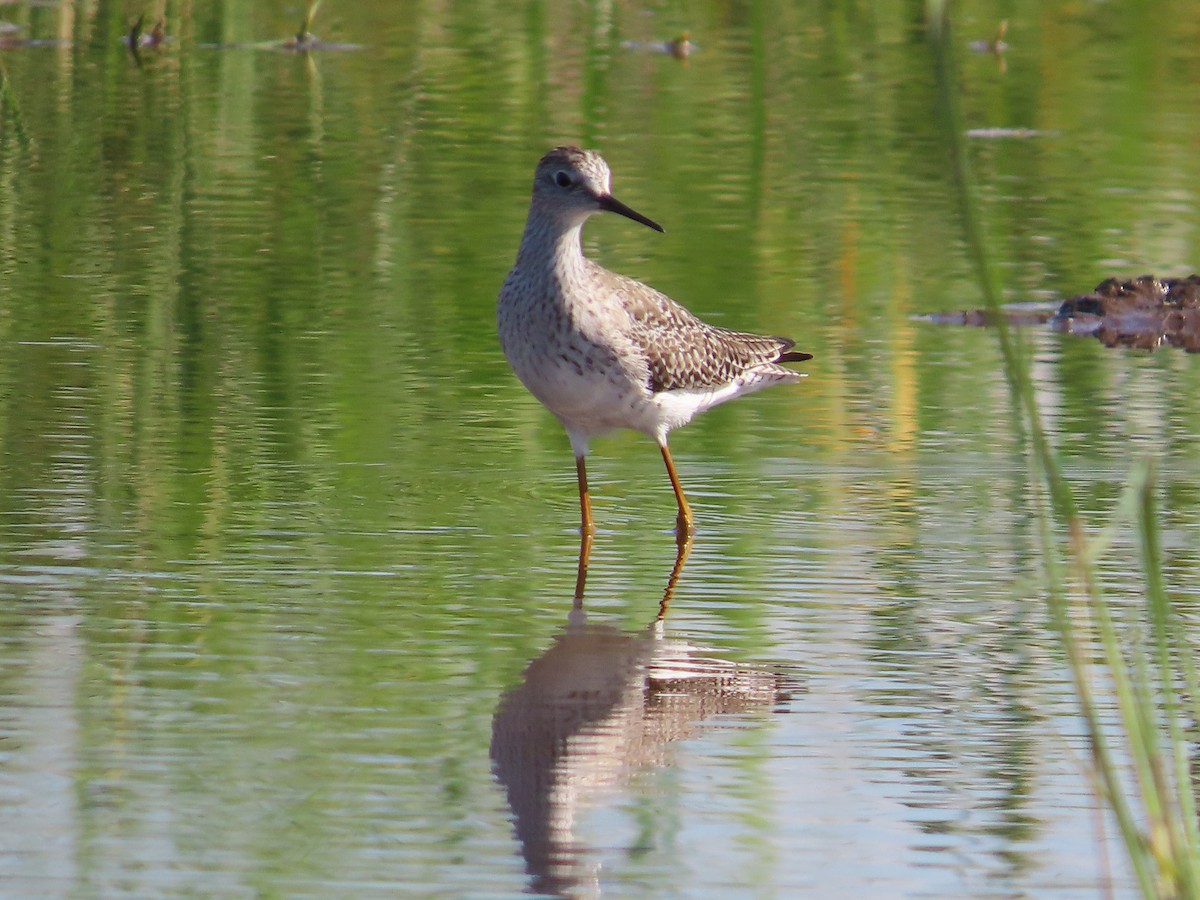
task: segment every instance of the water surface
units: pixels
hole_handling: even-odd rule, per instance
[[[314,31],[363,49],[299,54],[249,46],[294,34],[297,14],[288,4],[231,3],[209,12],[167,5],[170,44],[132,60],[121,9],[11,7],[26,37],[67,42],[0,50],[0,805],[0,876],[14,896],[515,896],[532,889],[625,896],[1030,896],[1131,895],[1132,881],[1086,776],[1087,748],[1061,655],[1046,624],[1033,483],[992,333],[933,325],[914,316],[983,305],[963,244],[919,11],[909,5],[741,8],[606,4],[395,11],[390,4],[322,4]],[[965,9],[955,33],[988,244],[1010,301],[1053,301],[1113,276],[1188,275],[1197,260],[1196,43],[1189,5],[1163,2],[1151,14],[1062,2]],[[814,356],[806,381],[718,408],[672,438],[700,531],[659,621],[675,559],[674,502],[653,443],[630,433],[596,441],[590,467],[598,533],[582,608],[573,610],[579,545],[574,473],[565,434],[509,374],[496,342],[493,302],[518,242],[534,163],[547,147],[567,140],[601,148],[613,166],[617,196],[667,227],[661,236],[614,217],[588,225],[586,248],[613,268],[655,284],[717,324],[792,335]],[[1105,349],[1096,341],[1029,328],[1024,335],[1043,410],[1081,506],[1099,528],[1110,515],[1134,458],[1157,461],[1171,594],[1189,616],[1197,600],[1200,369],[1194,355]],[[1136,626],[1136,544],[1121,533],[1103,567],[1109,594]],[[639,47],[686,31],[699,49],[685,61]],[[968,50],[1009,19],[1005,57]],[[559,712],[580,722],[565,744]]]

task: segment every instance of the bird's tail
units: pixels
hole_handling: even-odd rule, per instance
[[[776,361],[777,363],[796,362],[802,362],[813,358],[813,354],[799,351],[788,351],[781,354]]]

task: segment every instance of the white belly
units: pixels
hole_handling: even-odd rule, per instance
[[[520,381],[569,429],[591,437],[620,428],[628,428],[653,434],[657,427],[657,410],[644,383],[636,383],[611,353],[592,347],[581,349],[569,348],[558,354],[544,352],[537,348],[515,348],[512,353],[506,345],[505,352]]]

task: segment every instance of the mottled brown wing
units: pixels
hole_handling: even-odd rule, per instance
[[[810,354],[790,350],[795,342],[785,338],[737,332],[709,325],[663,294],[630,279],[621,278],[621,301],[631,317],[630,337],[643,349],[649,366],[649,387],[654,393],[676,389],[705,389],[727,384],[751,368],[771,363],[802,361],[811,358]]]

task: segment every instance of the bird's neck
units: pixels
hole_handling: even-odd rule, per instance
[[[581,230],[585,220],[565,221],[533,209],[528,218],[516,262],[517,268],[530,274],[566,274],[582,268],[585,262],[581,247]]]

